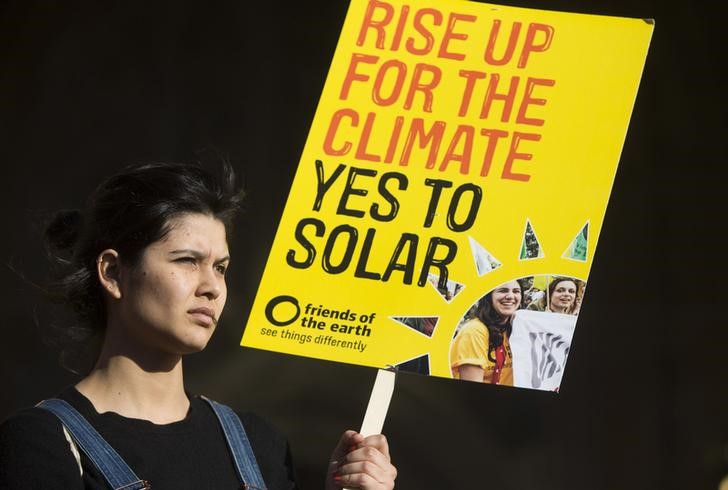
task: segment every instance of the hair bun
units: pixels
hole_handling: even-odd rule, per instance
[[[76,243],[80,235],[83,219],[82,213],[78,210],[62,210],[57,212],[52,218],[46,228],[45,233],[46,240],[51,249],[58,251],[68,251],[72,249]]]

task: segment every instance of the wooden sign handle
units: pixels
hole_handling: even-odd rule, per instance
[[[396,374],[395,370],[379,369],[372,390],[369,401],[362,424],[360,432],[365,437],[372,435],[381,433],[394,389]]]

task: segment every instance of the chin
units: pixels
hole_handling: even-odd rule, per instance
[[[203,351],[206,347],[210,339],[210,336],[205,336],[205,338],[194,338],[178,339],[177,348],[175,349],[179,354],[184,355],[194,354]]]

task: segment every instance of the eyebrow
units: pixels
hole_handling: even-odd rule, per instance
[[[197,259],[203,259],[207,255],[197,250],[191,249],[180,249],[178,250],[174,250],[170,252],[170,255],[190,255]],[[230,257],[231,256],[227,255],[214,262],[217,263],[221,263],[225,262],[230,261]]]

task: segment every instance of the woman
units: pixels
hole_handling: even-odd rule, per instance
[[[80,349],[64,352],[64,361],[80,359],[79,351],[87,351],[95,362],[82,381],[39,407],[22,411],[4,422],[0,430],[0,488],[78,489],[137,488],[242,488],[288,489],[297,487],[286,440],[259,417],[242,415],[242,430],[237,416],[223,405],[185,393],[182,357],[204,349],[217,325],[226,300],[225,276],[230,260],[226,237],[240,202],[232,169],[225,163],[218,179],[196,165],[154,163],[131,166],[100,185],[92,196],[87,212],[60,212],[50,224],[46,234],[52,257],[62,272],[49,291],[75,310],[79,323],[66,331]],[[390,462],[386,439],[380,435],[365,438],[353,431],[345,432],[334,451],[326,480],[326,490],[338,488],[393,489],[396,471]]]
[[[521,287],[518,281],[513,280],[500,285],[479,300],[474,316],[464,324],[454,339],[451,347],[450,358],[453,377],[458,379],[504,385],[513,385],[512,355],[508,340],[511,333],[513,316],[521,304]]]
[[[570,278],[562,277],[555,277],[549,285],[549,303],[548,307],[551,312],[566,314],[574,314],[578,288],[576,281]]]
[[[544,294],[537,299],[532,300],[527,307],[528,310],[539,311],[545,311],[555,313],[570,314],[574,315],[578,314],[578,298],[580,288],[576,280],[565,277],[554,277],[549,284],[547,290],[547,294]]]

